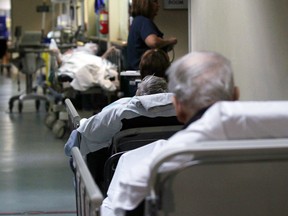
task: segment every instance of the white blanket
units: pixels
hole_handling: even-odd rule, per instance
[[[99,86],[104,90],[109,91],[114,91],[118,88],[119,84],[118,79],[118,74],[116,70],[116,66],[110,62],[98,56],[93,55],[85,52],[77,51],[67,54],[63,55],[62,64],[58,71],[58,75],[66,75],[72,78],[74,80],[69,84],[76,90],[81,91],[85,91],[92,87]],[[112,81],[109,79],[111,78],[115,79]]]

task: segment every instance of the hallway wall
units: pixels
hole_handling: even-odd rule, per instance
[[[178,43],[175,47],[175,58],[179,58],[188,52],[188,10],[167,10],[163,9],[163,1],[160,0],[160,9],[159,13],[155,19],[155,23],[158,25],[159,29],[163,32],[165,37],[175,36],[178,40]],[[23,32],[26,30],[41,30],[42,14],[36,12],[36,6],[42,4],[42,0],[11,0],[11,5],[12,29],[13,35],[15,26],[19,25],[23,27]],[[94,11],[94,0],[85,0],[86,8],[87,10],[85,15],[88,22],[87,26],[88,30],[87,32],[88,36],[96,36],[96,17]],[[46,14],[45,25],[45,31],[46,33],[50,31],[52,27],[52,12]],[[112,4],[116,2],[121,1],[125,4],[126,0],[111,0],[110,3]],[[51,1],[47,0],[47,4],[51,6]],[[115,7],[116,11],[119,7]],[[118,27],[117,27],[115,31],[118,31]],[[128,20],[127,23],[128,26]]]
[[[159,0],[160,6],[160,10],[158,14],[155,19],[155,22],[158,26],[160,30],[164,33],[164,37],[170,37],[172,36],[177,38],[178,42],[175,46],[174,48],[175,54],[175,59],[176,59],[188,53],[189,48],[188,45],[188,10],[170,10],[164,9],[163,2],[165,1]]]
[[[38,13],[36,12],[36,8],[37,6],[42,4],[43,2],[39,0],[11,0],[11,8],[12,30],[12,35],[14,38],[14,32],[15,26],[22,26],[22,32],[27,31],[40,31],[42,26],[42,13]],[[45,32],[48,33],[52,27],[52,14],[50,13],[46,13],[45,20]],[[50,1],[47,1],[47,4],[50,4]]]
[[[288,90],[287,86],[288,80],[288,45],[287,41],[288,35],[288,1],[284,0],[270,1],[272,0],[223,0],[219,1],[211,0],[191,0],[191,39],[190,50],[210,50],[219,52],[223,54],[231,60],[235,71],[235,77],[236,83],[240,88],[242,100],[284,100],[288,99]]]

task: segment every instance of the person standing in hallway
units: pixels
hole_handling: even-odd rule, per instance
[[[141,57],[146,50],[153,48],[160,48],[166,51],[166,52],[172,49],[175,44],[177,44],[177,37],[170,37],[166,39],[163,37],[164,35],[158,28],[154,22],[154,18],[155,18],[159,10],[160,5],[158,0],[133,0],[132,2],[131,13],[133,20],[129,30],[127,50],[127,69],[132,70],[138,70]]]

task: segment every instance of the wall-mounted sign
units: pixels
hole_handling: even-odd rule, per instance
[[[164,0],[164,9],[188,9],[188,0]]]

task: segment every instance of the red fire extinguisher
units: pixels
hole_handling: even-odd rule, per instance
[[[108,28],[109,30],[108,21],[108,11],[103,8],[100,12],[100,16],[99,20],[100,24],[100,33],[103,34],[108,34]]]

